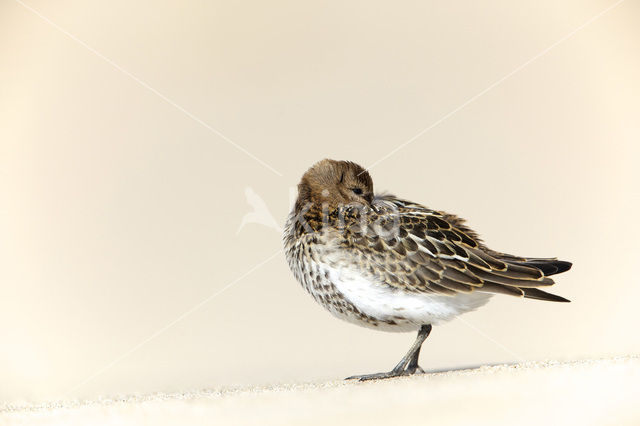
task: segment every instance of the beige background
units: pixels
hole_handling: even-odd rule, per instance
[[[281,248],[280,234],[268,227],[250,222],[237,233],[243,216],[252,210],[245,200],[246,186],[260,196],[281,225],[288,211],[290,191],[306,168],[320,158],[350,159],[368,166],[469,100],[475,100],[372,169],[375,186],[431,206],[460,214],[497,250],[535,256],[555,256],[576,262],[573,271],[559,278],[556,292],[574,301],[568,305],[497,297],[482,310],[435,329],[423,351],[422,366],[434,369],[523,360],[584,358],[640,352],[636,304],[640,296],[638,277],[640,150],[640,2],[627,0],[581,29],[613,1],[306,2],[165,2],[27,1],[40,15],[13,0],[0,4],[0,400],[10,402],[295,381],[323,380],[391,368],[412,341],[412,335],[379,333],[340,322],[318,307],[293,279],[281,254],[246,274]],[[277,175],[201,124],[218,130],[283,175]],[[511,76],[513,71],[579,27],[579,31]]]

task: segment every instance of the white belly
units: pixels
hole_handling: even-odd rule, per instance
[[[438,324],[452,319],[461,314],[475,309],[487,303],[492,294],[478,292],[468,293],[460,293],[454,296],[407,292],[383,284],[372,282],[361,275],[357,272],[346,269],[337,269],[324,265],[318,265],[319,269],[327,271],[331,281],[338,291],[351,303],[365,314],[383,321],[391,320],[397,325],[386,325],[381,324],[374,328],[390,331],[408,331],[416,329],[425,324]],[[349,318],[342,318],[355,323]],[[369,326],[365,323],[360,325]]]

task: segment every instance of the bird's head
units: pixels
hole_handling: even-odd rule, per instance
[[[325,205],[332,209],[348,204],[355,204],[370,205],[373,199],[373,182],[367,170],[355,163],[348,161],[340,161],[325,159],[315,164],[305,172],[298,186],[298,199],[296,203],[296,210],[310,203],[318,206]]]

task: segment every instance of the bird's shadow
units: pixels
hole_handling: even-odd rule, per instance
[[[503,366],[508,367],[513,366],[519,364],[516,362],[509,362],[507,363],[490,363],[470,365],[466,366],[462,366],[454,368],[450,368],[434,369],[425,370],[424,374],[428,375],[429,374],[434,374],[452,372],[460,372],[477,370],[484,367],[494,367]]]

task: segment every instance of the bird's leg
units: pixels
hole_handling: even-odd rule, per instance
[[[432,325],[423,325],[419,330],[416,339],[410,349],[392,371],[400,373],[405,372],[411,374],[416,371],[421,346],[428,336],[432,328]],[[408,370],[413,367],[413,372]]]
[[[407,373],[409,374],[413,374],[417,373],[420,374],[424,373],[424,370],[419,366],[418,361],[420,352],[420,348],[418,348],[418,349],[414,354],[409,363],[406,369]]]
[[[418,360],[421,346],[428,336],[432,329],[432,327],[430,324],[424,325],[419,329],[416,339],[411,347],[404,357],[400,361],[392,370],[388,372],[353,376],[347,378],[347,380],[352,379],[357,379],[361,381],[376,379],[380,379],[389,378],[413,374],[417,372],[422,374],[423,370],[418,366]]]

